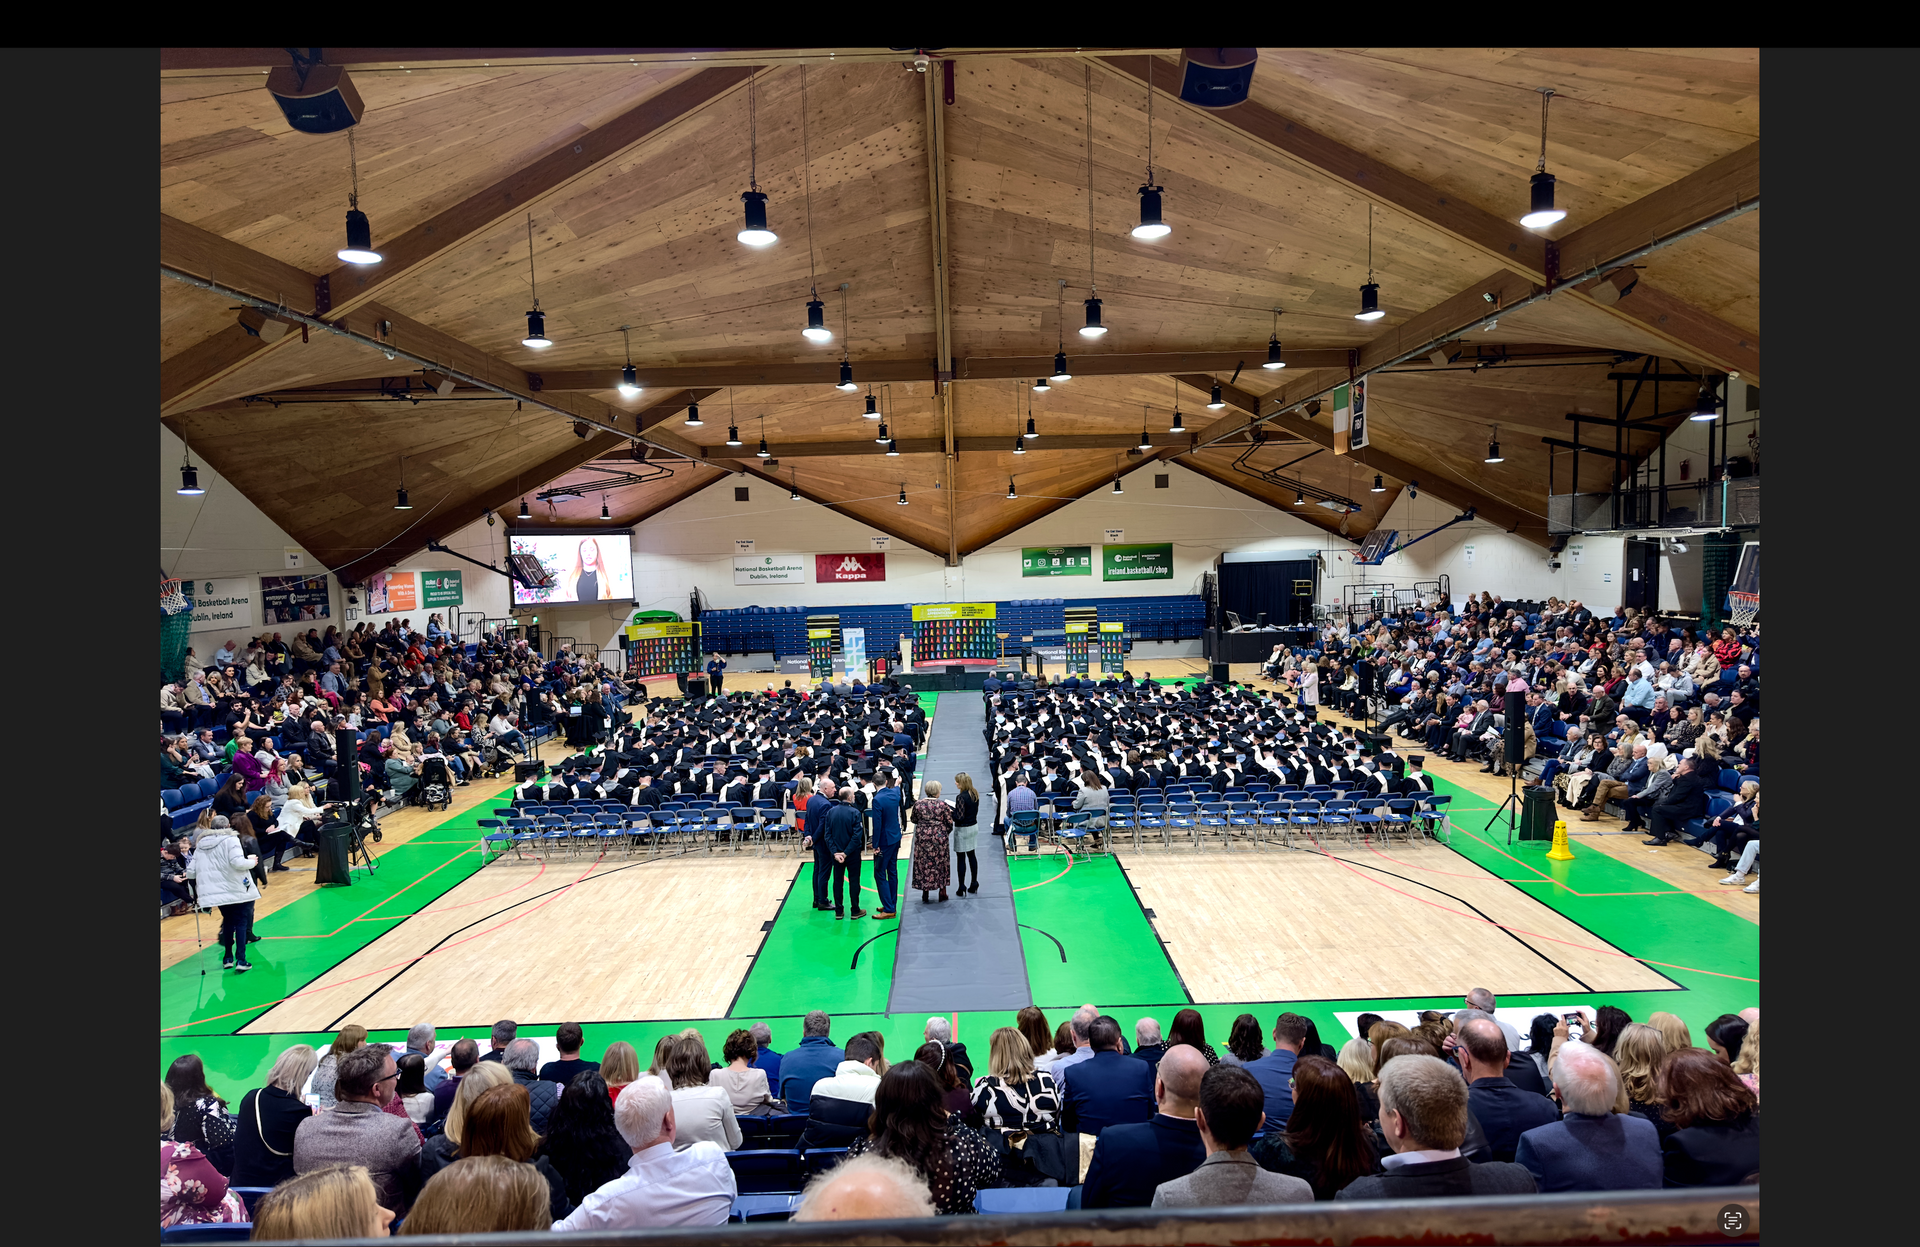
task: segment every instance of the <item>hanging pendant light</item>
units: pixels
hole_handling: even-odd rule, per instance
[[[1026,453],[1025,441],[1023,437],[1016,435],[1013,446],[1012,453],[1016,455],[1024,455]]]
[[[540,311],[537,293],[537,275],[534,262],[533,228],[530,212],[527,218],[530,276],[532,280],[533,308],[526,313],[527,331],[521,345],[533,349],[546,349],[553,344],[546,335],[544,314]]]
[[[1097,338],[1108,332],[1101,319],[1102,301],[1098,298],[1094,267],[1096,251],[1093,216],[1093,179],[1091,133],[1092,127],[1092,105],[1091,64],[1085,66],[1086,96],[1086,145],[1087,149],[1089,262],[1089,297],[1085,302],[1085,320],[1079,332],[1083,337]]]
[[[1062,382],[1070,380],[1072,375],[1068,370],[1067,363],[1067,358],[1063,350],[1055,354],[1054,365],[1054,372],[1049,379],[1054,382]]]
[[[1147,428],[1143,424],[1143,429],[1138,449],[1143,452],[1151,450],[1152,446],[1150,434]]]
[[[1418,481],[1409,481],[1408,490],[1409,500],[1417,500],[1418,495],[1417,491],[1418,487]]]
[[[337,258],[344,262],[359,265],[368,265],[381,263],[383,255],[372,247],[370,222],[367,216],[358,208],[357,153],[354,128],[348,127],[349,138],[351,181],[349,208],[346,218],[347,245],[337,251]]]
[[[1152,152],[1153,134],[1153,89],[1151,79],[1153,59],[1149,56],[1147,82],[1147,164],[1145,184],[1139,188],[1140,204],[1140,221],[1131,231],[1134,238],[1145,240],[1156,240],[1170,234],[1170,227],[1164,223],[1162,213],[1162,197],[1164,188],[1154,184]]]
[[[603,502],[600,517],[603,521],[610,521],[611,517],[609,508],[606,497],[603,493]]]
[[[790,501],[795,502],[803,501],[802,497],[798,491],[797,486],[797,474],[796,470],[790,468]]]
[[[897,500],[897,505],[902,506],[906,506],[910,504],[904,487],[904,482],[902,482]]]
[[[1037,379],[1031,388],[1033,391],[1042,393],[1049,392],[1052,387],[1048,378],[1044,378]]]
[[[1026,431],[1024,435],[1024,439],[1033,439],[1039,437],[1033,416],[1028,415]]]
[[[869,391],[866,396],[865,409],[863,413],[863,418],[876,421],[882,417],[877,405],[876,397],[869,386]]]
[[[1112,483],[1111,493],[1116,496],[1124,495],[1124,491],[1122,486],[1120,477],[1117,472]]]
[[[833,335],[824,325],[824,303],[817,296],[817,288],[807,304],[807,325],[802,334],[809,340],[816,342],[826,342],[831,340]]]
[[[1379,287],[1373,279],[1373,242],[1372,205],[1370,201],[1368,209],[1369,249],[1369,280],[1360,288],[1361,300],[1361,309],[1354,317],[1359,320],[1370,321],[1382,318],[1385,314],[1379,307],[1378,293]]]
[[[1306,503],[1306,498],[1303,489],[1297,488],[1296,493],[1296,497],[1293,505],[1298,506],[1304,506]]]
[[[887,443],[887,448],[885,453],[887,457],[898,457],[901,453],[897,446],[897,442],[890,438]]]
[[[770,451],[764,435],[764,415],[760,419],[760,433],[756,457],[763,459],[770,458]]]
[[[1548,111],[1552,96],[1557,92],[1552,88],[1537,88],[1542,97],[1541,132],[1541,148],[1537,170],[1530,180],[1530,210],[1519,220],[1523,226],[1533,229],[1541,229],[1563,220],[1567,214],[1555,207],[1555,178],[1545,170]]]
[[[408,492],[404,484],[404,455],[399,459],[400,477],[394,510],[412,510],[408,497]]]
[[[206,492],[199,484],[197,478],[197,470],[191,463],[188,449],[183,440],[183,459],[181,467],[181,484],[176,493],[182,496],[199,496]]]
[[[757,248],[769,245],[777,240],[777,235],[769,229],[766,209],[767,195],[759,191],[757,185],[757,116],[754,73],[750,71],[749,86],[750,189],[741,196],[744,203],[744,223],[736,238],[741,244]]]
[[[521,501],[518,517],[521,520],[529,520],[531,517],[529,508],[524,495]]]
[[[842,329],[843,357],[839,369],[839,379],[836,388],[844,392],[852,392],[856,390],[850,359],[850,339],[848,301],[848,291],[851,283],[841,283],[843,331]]]
[[[1083,337],[1095,338],[1104,335],[1108,329],[1101,323],[1102,313],[1102,301],[1096,295],[1085,300],[1085,322],[1079,331]]]
[[[1218,410],[1226,406],[1222,396],[1222,384],[1216,381],[1212,384],[1210,396],[1207,406],[1209,410]]]
[[[687,408],[687,414],[683,427],[692,428],[703,427],[703,422],[699,414],[698,401],[689,401]]]
[[[1370,492],[1377,493],[1381,493],[1386,491],[1383,480],[1382,474],[1376,473],[1375,479],[1371,488]]]
[[[1034,439],[1039,436],[1035,420],[1032,412],[1031,397],[1028,397],[1028,409],[1025,430],[1018,440],[1027,440]],[[1015,406],[1016,420],[1018,419],[1019,405],[1019,396],[1017,384],[1015,390]],[[1023,447],[1016,453],[1024,453]]]
[[[1006,497],[1009,499],[1014,499],[1018,497],[1013,478],[1010,475],[1008,487],[1008,491]]]
[[[730,425],[727,438],[725,444],[730,447],[738,447],[743,444],[738,435],[737,425]]]
[[[629,399],[637,397],[643,392],[638,380],[636,369],[631,359],[630,326],[622,326],[623,337],[626,341],[626,362],[622,372],[622,378],[617,388],[622,396]]]
[[[1274,311],[1274,325],[1272,335],[1267,346],[1267,357],[1262,367],[1267,370],[1283,369],[1287,366],[1282,355],[1282,346],[1277,334],[1277,323],[1282,311],[1276,307]]]
[[[1697,422],[1707,422],[1718,418],[1717,404],[1711,379],[1703,375],[1699,390],[1694,412],[1688,419]]]
[[[1491,433],[1486,455],[1484,462],[1490,464],[1497,464],[1504,461],[1497,438],[1497,426],[1494,426]]]
[[[839,381],[835,387],[844,392],[854,392],[858,387],[853,379],[850,361],[843,359],[839,369]]]
[[[883,420],[878,427],[876,436],[874,440],[878,443],[884,444],[890,440],[886,422]]]
[[[1181,434],[1186,432],[1183,422],[1183,415],[1177,408],[1173,414],[1171,423],[1168,432],[1175,434]]]

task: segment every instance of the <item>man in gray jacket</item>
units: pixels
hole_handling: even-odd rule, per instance
[[[420,1135],[409,1118],[385,1112],[384,1108],[393,1098],[398,1079],[397,1068],[388,1045],[368,1043],[338,1059],[334,1108],[311,1116],[298,1124],[293,1143],[293,1167],[298,1175],[333,1164],[365,1165],[372,1177],[380,1206],[403,1216],[421,1187],[419,1162],[422,1145]]]
[[[1253,1136],[1265,1120],[1265,1093],[1258,1081],[1239,1067],[1219,1065],[1209,1069],[1201,1081],[1195,1121],[1207,1154],[1201,1165],[1186,1176],[1157,1186],[1151,1203],[1155,1207],[1190,1207],[1247,1205],[1265,1206],[1287,1203],[1313,1203],[1313,1188],[1302,1178],[1266,1171],[1252,1158],[1248,1149]]]

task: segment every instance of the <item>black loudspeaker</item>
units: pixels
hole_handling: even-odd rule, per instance
[[[1243,103],[1247,99],[1258,52],[1253,48],[1184,48],[1181,57],[1180,99],[1203,108],[1222,109]]]
[[[364,105],[346,70],[333,66],[316,64],[308,66],[304,79],[294,66],[278,66],[270,71],[265,85],[282,109],[290,126],[297,131],[318,134],[338,132],[357,123],[364,111]]]
[[[1504,717],[1504,762],[1510,765],[1524,763],[1524,719],[1525,713],[1524,694],[1508,690],[1505,694]]]
[[[359,746],[356,734],[352,729],[341,729],[334,732],[336,759],[335,779],[338,785],[338,793],[336,799],[349,802],[360,800],[361,790],[358,751]]]
[[[1551,786],[1529,786],[1523,790],[1521,820],[1518,836],[1522,840],[1534,840],[1549,841],[1553,838],[1554,825],[1557,817],[1554,805],[1554,791]]]
[[[1230,682],[1229,664],[1221,662],[1210,663],[1209,677],[1213,682],[1224,686]]]
[[[352,831],[351,825],[343,820],[323,824],[318,831],[316,841],[316,882],[323,885],[330,884],[346,885],[351,883],[349,864],[350,842]]]

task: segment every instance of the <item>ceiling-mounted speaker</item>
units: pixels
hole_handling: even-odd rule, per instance
[[[291,127],[304,133],[322,134],[338,132],[357,124],[366,109],[347,72],[339,67],[316,64],[309,67],[303,81],[294,66],[279,66],[270,71],[266,87],[280,105]]]
[[[647,459],[650,448],[647,443],[637,441],[632,443],[630,450],[632,459],[636,462],[644,463]]]
[[[237,320],[249,335],[257,337],[267,342],[277,341],[286,334],[293,325],[289,322],[266,314],[252,307],[242,307],[239,312]]]
[[[1226,109],[1240,104],[1247,100],[1257,57],[1256,48],[1182,48],[1180,99],[1206,109]]]

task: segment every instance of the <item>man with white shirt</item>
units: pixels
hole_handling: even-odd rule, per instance
[[[614,1111],[616,1128],[632,1150],[627,1174],[608,1182],[586,1197],[568,1218],[552,1223],[555,1231],[639,1229],[682,1225],[720,1225],[726,1223],[738,1188],[723,1149],[711,1141],[695,1142],[683,1151],[674,1150],[675,1125],[671,1094],[657,1078],[641,1078],[624,1089]]]

